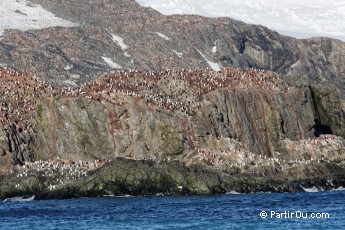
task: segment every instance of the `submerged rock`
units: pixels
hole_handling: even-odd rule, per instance
[[[315,163],[295,166],[286,171],[282,172],[277,175],[273,172],[264,176],[256,176],[246,172],[231,175],[219,170],[202,167],[196,165],[188,167],[176,161],[157,163],[151,160],[137,160],[117,158],[112,161],[107,163],[95,170],[90,171],[79,179],[67,180],[62,184],[55,185],[59,177],[52,178],[37,175],[21,178],[20,181],[10,174],[5,175],[1,175],[0,199],[28,195],[35,195],[35,199],[75,198],[82,197],[134,195],[154,195],[158,194],[169,195],[201,195],[218,194],[236,191],[240,193],[267,192],[299,192],[308,191],[308,188],[313,188],[319,191],[332,189],[345,186],[345,169],[334,163]],[[267,172],[263,167],[257,170]]]

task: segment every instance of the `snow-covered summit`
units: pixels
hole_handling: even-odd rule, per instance
[[[140,5],[153,8],[166,15],[179,14],[193,14],[211,17],[218,17],[225,16],[244,21],[245,23],[260,24],[266,26],[283,34],[295,37],[302,38],[317,36],[326,36],[340,39],[345,41],[345,0],[286,0],[282,1],[272,0],[215,0],[211,1],[207,0],[136,0]]]
[[[57,17],[52,13],[42,8],[41,6],[32,4],[32,3],[26,0],[0,0],[0,36],[2,35],[5,29],[16,29],[23,30],[34,29],[38,29],[55,26],[61,26],[65,27],[76,26],[77,24],[61,19]]]

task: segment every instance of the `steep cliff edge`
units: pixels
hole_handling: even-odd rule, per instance
[[[19,73],[5,69],[1,70],[3,85],[2,118],[1,152],[0,161],[3,174],[1,195],[9,195],[7,188],[15,189],[15,194],[36,191],[43,197],[84,195],[132,193],[139,194],[162,192],[169,194],[204,194],[225,192],[236,189],[243,192],[267,190],[274,191],[298,191],[300,185],[315,185],[326,189],[343,185],[344,165],[344,101],[332,84],[309,85],[305,82],[295,82],[293,78],[281,78],[273,72],[259,70],[227,68],[217,72],[211,70],[197,71],[182,71],[143,72],[135,71],[111,72],[94,82],[71,88],[55,88]]]
[[[139,159],[159,159],[167,157],[180,157],[198,149],[209,149],[216,152],[225,152],[241,149],[263,156],[284,158],[291,155],[286,147],[286,140],[297,141],[312,139],[324,134],[332,134],[345,138],[344,129],[343,101],[335,89],[325,85],[303,86],[294,86],[286,84],[274,74],[265,74],[252,70],[241,70],[233,69],[231,74],[240,73],[237,77],[208,71],[182,73],[182,77],[175,73],[168,75],[158,74],[150,80],[148,75],[140,73],[122,80],[116,75],[117,84],[127,88],[109,95],[105,84],[109,84],[109,79],[102,83],[95,83],[96,86],[105,87],[96,90],[103,90],[94,99],[80,96],[45,99],[38,102],[42,109],[37,136],[37,159],[47,159],[56,157],[87,160],[96,159],[113,159],[117,157],[127,157]],[[203,73],[205,78],[198,79]],[[145,81],[145,86],[141,85]]]

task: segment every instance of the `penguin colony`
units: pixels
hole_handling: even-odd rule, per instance
[[[33,77],[26,73],[0,67],[0,121],[4,132],[8,134],[14,130],[19,133],[35,134],[37,117],[39,116],[39,102],[43,99],[52,100],[56,98],[65,99],[70,99],[82,97],[102,103],[110,103],[121,106],[127,104],[130,97],[136,101],[144,101],[151,109],[162,108],[170,111],[180,116],[192,116],[200,106],[207,102],[207,95],[217,89],[225,88],[229,90],[238,89],[251,91],[256,90],[264,90],[273,94],[294,90],[282,82],[275,73],[256,69],[225,68],[220,71],[214,71],[209,69],[201,70],[169,70],[157,72],[125,71],[111,72],[99,77],[96,81],[80,85],[76,87],[54,87]],[[188,153],[183,160],[186,165],[191,164],[196,160],[215,167],[223,165],[230,170],[248,171],[255,175],[264,176],[264,172],[258,168],[264,165],[279,168],[283,170],[301,164],[313,162],[319,162],[318,158],[307,160],[298,158],[283,160],[274,157],[266,159],[266,156],[258,156],[241,147],[229,145],[229,149],[215,150],[197,148]],[[87,176],[87,172],[94,170],[104,165],[105,161],[96,160],[88,162],[84,161],[74,162],[58,158],[55,160],[27,162],[12,169],[11,172],[16,174],[19,182],[24,177],[39,175],[51,179],[49,189],[52,190],[66,182]],[[341,142],[337,137],[329,136],[323,136],[314,140],[304,140],[305,143],[296,143],[287,141],[286,145],[296,149],[310,145],[312,149],[327,145],[341,147]]]
[[[7,68],[0,68],[0,122],[5,129],[12,127],[14,123],[19,131],[32,133],[35,129],[35,118],[37,110],[37,104],[42,98],[57,97],[83,97],[104,102],[109,102],[120,105],[126,103],[126,97],[132,97],[145,100],[149,106],[158,106],[187,115],[193,115],[196,108],[200,106],[206,100],[205,95],[213,90],[221,88],[240,88],[244,90],[267,90],[273,93],[289,90],[289,87],[284,84],[277,75],[272,72],[254,69],[248,69],[226,68],[218,72],[208,69],[202,71],[194,70],[169,70],[158,72],[125,71],[111,72],[100,77],[97,81],[80,85],[76,87],[53,87],[47,83],[40,81],[35,77],[32,77],[28,74]]]
[[[98,79],[96,82],[84,84],[80,86],[59,92],[61,95],[76,96],[84,95],[85,97],[95,99],[101,101],[107,101],[117,104],[122,104],[126,102],[126,97],[132,97],[145,100],[149,106],[158,106],[185,115],[193,115],[196,109],[202,105],[206,100],[205,95],[213,90],[223,88],[240,88],[244,90],[267,90],[270,92],[275,93],[288,90],[290,88],[281,81],[277,75],[271,72],[254,69],[245,69],[227,68],[220,71],[215,71],[208,69],[202,71],[194,70],[169,70],[158,72],[124,71],[112,72]]]

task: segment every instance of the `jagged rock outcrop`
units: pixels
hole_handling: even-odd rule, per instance
[[[267,174],[264,176],[253,176],[248,173],[236,174],[231,175],[214,169],[209,169],[195,165],[193,166],[185,166],[178,161],[164,162],[158,163],[152,160],[137,160],[117,158],[94,171],[88,173],[88,176],[65,184],[53,185],[55,179],[39,176],[29,176],[22,178],[11,177],[7,175],[0,175],[1,182],[0,193],[0,199],[13,196],[34,195],[36,199],[67,198],[72,198],[117,195],[181,195],[192,194],[196,195],[215,194],[230,192],[250,193],[251,192],[294,192],[303,191],[307,188],[314,187],[314,189],[324,190],[341,187],[345,185],[344,175],[345,175],[344,167],[341,167],[335,163],[315,163],[293,167],[285,173],[280,173],[273,169],[269,170],[263,166],[260,170]]]
[[[48,159],[56,156],[73,160],[110,159],[117,157],[130,157],[140,159],[158,159],[170,156],[185,154],[196,149],[207,148],[217,151],[229,151],[229,147],[238,143],[245,149],[258,155],[276,157],[278,151],[281,159],[290,156],[284,140],[296,141],[313,138],[323,134],[335,134],[344,138],[343,127],[344,121],[342,101],[336,91],[320,90],[320,87],[300,87],[286,86],[286,91],[279,89],[275,91],[258,89],[254,85],[243,88],[220,88],[201,96],[196,107],[190,112],[194,115],[182,114],[160,106],[151,105],[144,100],[125,95],[120,100],[126,101],[121,104],[104,100],[99,101],[81,97],[77,98],[54,98],[40,101],[42,112],[38,127],[37,144],[39,149],[36,155],[37,159]],[[319,95],[324,91],[329,92],[320,101]],[[155,81],[155,84],[163,84],[165,78]],[[190,94],[185,96],[191,99],[197,95]],[[185,87],[180,90],[189,90]]]

